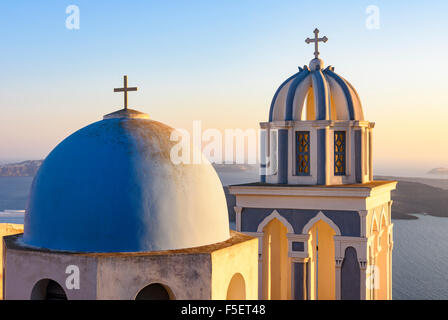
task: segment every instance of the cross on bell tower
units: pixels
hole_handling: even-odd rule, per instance
[[[114,88],[114,92],[124,92],[124,110],[127,110],[128,104],[128,102],[127,95],[129,91],[137,91],[138,88],[136,87],[128,87],[127,80],[127,75],[124,75],[124,83],[123,88]]]
[[[328,41],[328,38],[325,36],[321,38],[318,37],[319,31],[317,28],[313,31],[315,35],[314,39],[307,38],[305,41],[307,44],[314,43],[315,45],[315,50],[314,55],[317,60],[319,56],[318,45],[319,42],[324,42],[324,43]]]

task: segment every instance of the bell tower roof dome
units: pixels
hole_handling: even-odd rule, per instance
[[[299,68],[299,72],[286,79],[275,92],[269,111],[269,121],[260,124],[262,131],[262,151],[260,165],[260,181],[275,184],[310,185],[334,185],[364,183],[373,180],[372,133],[375,124],[364,119],[361,101],[354,87],[345,79],[334,71],[334,66],[324,66],[323,60],[319,58],[318,43],[327,42],[328,37],[318,37],[319,29],[314,29],[314,39],[306,38],[306,43],[315,45],[314,57],[309,64]]]
[[[319,59],[313,59],[310,64],[310,67],[306,66],[299,68],[299,72],[287,79],[277,90],[272,100],[269,117],[269,121],[286,121],[291,120],[295,121],[314,120],[364,120],[361,101],[355,89],[346,79],[334,72],[334,68],[330,66],[323,70],[319,67],[323,66],[323,61]]]
[[[323,60],[319,58],[318,43],[328,41],[328,37],[318,38],[319,29],[314,30],[315,35],[314,39],[306,38],[305,43],[315,43],[315,58],[310,61],[309,66],[299,67],[299,72],[295,74],[282,83],[275,93],[271,104],[269,116],[269,121],[292,121],[315,120],[364,120],[364,116],[360,99],[355,89],[346,79],[334,72],[334,67],[329,66],[324,69],[324,64]]]

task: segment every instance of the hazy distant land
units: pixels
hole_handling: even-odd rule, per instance
[[[374,178],[384,180],[398,180],[397,189],[392,192],[393,205],[392,208],[392,217],[396,219],[416,219],[418,218],[408,213],[423,213],[434,216],[441,217],[448,217],[448,179],[411,178],[403,177],[386,177],[380,176]]]
[[[419,219],[411,214],[420,213],[441,217],[448,217],[448,179],[413,178],[405,177],[381,176],[376,176],[375,179],[382,180],[398,180],[397,189],[392,192],[393,205],[392,210],[392,218],[397,219]],[[35,175],[43,160],[30,160],[17,163],[0,165],[0,177],[31,177]],[[257,166],[240,164],[234,165],[226,165],[220,164],[214,166],[219,175],[230,174],[239,175],[257,179]],[[230,219],[234,220],[233,214],[234,210],[235,202],[234,196],[230,195],[226,186],[224,188],[226,194],[230,215]],[[440,175],[448,173],[448,169],[440,168],[435,168],[429,172]]]
[[[0,177],[15,177],[22,176],[20,177],[29,176],[34,176],[42,163],[43,160],[29,160],[23,162],[1,165],[0,166]]]
[[[430,174],[437,175],[441,175],[448,176],[448,168],[438,167],[440,168],[436,168],[432,169],[427,173]]]

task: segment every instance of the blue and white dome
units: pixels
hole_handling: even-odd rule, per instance
[[[272,101],[269,116],[269,121],[288,121],[317,120],[364,120],[361,102],[356,91],[349,82],[334,72],[334,68],[330,66],[323,70],[323,60],[316,58],[310,61],[310,67],[299,68],[299,72],[287,79],[277,90]]]
[[[92,124],[76,132],[64,140],[48,155],[33,182],[25,220],[24,244],[45,249],[81,252],[130,252],[180,249],[207,245],[227,240],[230,236],[226,201],[221,183],[214,169],[204,157],[202,164],[173,164],[169,155],[176,142],[170,140],[172,128],[159,122],[148,119],[144,114],[128,109],[105,116],[104,120]]]

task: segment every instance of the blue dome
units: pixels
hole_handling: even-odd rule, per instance
[[[25,245],[54,250],[85,252],[130,252],[181,249],[211,244],[227,240],[229,236],[227,205],[221,183],[214,169],[205,158],[202,164],[173,164],[170,158],[171,149],[177,142],[169,141],[173,129],[157,121],[132,116],[128,117],[115,113],[103,120],[92,124],[74,133],[58,145],[46,158],[33,182],[26,215],[23,241]]]
[[[272,101],[269,116],[269,121],[283,121],[322,120],[364,120],[362,106],[357,92],[349,82],[334,72],[334,68],[330,66],[322,71],[323,62],[319,59],[313,59],[310,64],[310,67],[299,68],[299,72],[286,80],[277,90]]]

